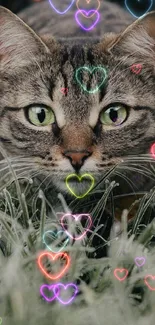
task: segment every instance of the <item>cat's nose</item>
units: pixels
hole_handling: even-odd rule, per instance
[[[84,163],[84,162],[87,158],[91,156],[92,152],[92,150],[90,149],[88,150],[80,150],[82,151],[76,150],[69,150],[63,151],[63,155],[69,159],[72,165],[76,172],[79,172],[80,169]]]

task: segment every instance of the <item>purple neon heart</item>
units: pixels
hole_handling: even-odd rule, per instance
[[[136,257],[135,260],[136,265],[140,267],[144,265],[146,260],[145,257]],[[141,262],[140,263],[140,261],[141,261]]]
[[[76,285],[72,283],[68,283],[67,285],[61,284],[63,283],[57,283],[59,284],[55,284],[53,290],[57,299],[63,304],[66,305],[72,302],[76,295],[77,295],[78,291],[78,289]],[[65,290],[69,289],[67,288],[70,287],[74,288],[74,292],[72,296],[69,300],[65,301],[64,301],[59,297],[60,291],[60,287],[63,287],[64,291]],[[56,289],[58,289],[58,292],[56,292]]]
[[[56,294],[54,290],[55,285],[47,285],[45,284],[41,286],[40,289],[40,293],[46,301],[51,302],[56,298]],[[53,290],[54,296],[50,298],[48,298],[44,292],[44,289],[46,288],[51,291],[52,290]]]
[[[72,0],[70,4],[65,11],[61,12],[62,11],[57,10],[52,2],[52,0],[49,0],[49,2],[52,7],[56,12],[60,14],[64,14],[70,9],[73,4],[75,0]]]
[[[79,10],[75,13],[75,17],[76,21],[82,28],[83,29],[87,31],[88,31],[94,28],[97,23],[98,23],[100,16],[99,12],[96,10],[91,10],[87,11],[83,10]],[[97,16],[95,22],[88,28],[84,27],[80,21],[79,20],[78,15],[81,14],[82,11],[86,16],[89,16],[90,13],[94,13],[98,15]]]

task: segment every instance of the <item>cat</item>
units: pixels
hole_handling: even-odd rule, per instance
[[[155,24],[155,12],[150,13],[132,23],[133,17],[115,5],[102,2],[100,8],[101,20],[97,27],[88,35],[75,23],[73,10],[62,16],[56,14],[47,2],[35,4],[19,14],[23,21],[11,12],[3,7],[0,8],[0,101],[1,108],[0,129],[0,140],[9,157],[28,157],[26,162],[28,170],[40,170],[44,174],[49,174],[53,185],[58,191],[67,192],[65,181],[68,174],[75,173],[81,174],[90,173],[94,177],[96,182],[102,177],[106,170],[129,159],[135,157],[149,153],[155,137],[154,116],[154,96],[155,70],[154,66]],[[83,90],[80,84],[75,79],[75,72],[81,67],[95,67],[104,67],[107,75],[107,79],[104,86],[95,93],[91,94]],[[98,82],[97,72],[91,79],[90,85],[86,80],[86,87],[92,89]],[[131,66],[138,63],[142,64],[142,71],[138,74],[131,72]],[[81,192],[86,185],[74,180],[73,183]],[[66,96],[61,91],[62,88],[68,88]],[[16,158],[16,162],[20,160],[24,164],[24,158]],[[121,170],[115,176],[127,172]],[[116,123],[119,116],[121,123]],[[133,173],[128,171],[128,176]],[[108,12],[110,7],[112,13]],[[129,27],[125,28],[129,23]]]

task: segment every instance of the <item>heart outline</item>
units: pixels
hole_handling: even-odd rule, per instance
[[[132,72],[132,73],[137,74],[139,74],[142,70],[142,64],[133,64],[130,68]],[[138,66],[138,70],[136,70],[137,68]]]
[[[66,272],[70,265],[70,256],[65,253],[56,253],[58,254],[52,253],[45,251],[46,252],[42,252],[39,256],[37,260],[38,265],[41,271],[45,276],[51,280],[55,280],[59,278],[64,275],[65,271]],[[52,276],[47,273],[44,269],[41,264],[41,258],[46,255],[47,255],[51,257],[52,257],[53,262],[58,256],[62,256],[62,255],[67,259],[67,263],[66,265],[62,271],[57,274],[59,275]]]
[[[47,290],[51,290],[53,286],[54,288],[55,284],[50,285],[44,284],[40,287],[40,293],[43,298],[48,302],[52,302],[56,297],[55,293],[53,290],[54,296],[55,297],[50,298],[46,297],[46,296],[43,291],[43,290],[45,287],[49,289]]]
[[[52,7],[57,13],[61,14],[61,15],[66,13],[71,7],[73,4],[75,0],[72,0],[70,5],[69,6],[65,11],[61,12],[54,7],[56,6],[53,5],[51,0],[49,0],[49,2]]]
[[[83,30],[88,31],[92,30],[96,25],[98,23],[100,16],[99,12],[96,10],[90,10],[87,12],[86,10],[78,10],[75,14],[75,19],[76,21]],[[90,11],[91,12],[92,11],[94,12],[93,16],[96,12],[97,14],[97,18],[95,22],[88,28],[84,27],[81,23],[78,18],[79,13],[83,14],[82,13],[82,12],[86,13],[86,17],[88,12],[88,15]],[[88,18],[90,18],[89,16]]]
[[[54,253],[58,253],[62,251],[67,245],[69,241],[69,238],[66,239],[62,247],[59,247],[61,248],[57,251],[52,250],[51,247],[46,244],[45,237],[47,233],[51,233],[54,234],[54,231],[50,230],[49,230],[45,232],[43,236],[43,242],[49,250],[53,252]],[[64,231],[60,230],[57,232],[57,236],[58,234],[59,233],[64,233]]]
[[[73,173],[74,174],[69,174],[66,178],[66,185],[70,192],[77,198],[82,198],[86,196],[92,189],[94,186],[95,181],[93,176],[89,174],[85,173],[87,174],[84,174],[81,176],[78,175]],[[70,187],[68,183],[69,178],[73,177],[73,176],[78,178],[79,181],[81,181],[83,177],[86,177],[84,176],[91,178],[92,182],[92,184],[88,190],[85,194],[79,196],[74,193]]]
[[[96,10],[97,12],[99,9],[101,4],[99,0],[97,0],[98,4],[98,6]],[[77,8],[77,9],[81,11],[81,9],[79,7],[78,2],[81,0],[77,0],[76,4]],[[94,16],[95,12],[90,16],[89,17],[85,15],[81,12],[84,17],[89,18],[90,18]],[[88,1],[88,0],[85,1],[89,4],[91,0]]]
[[[73,301],[73,300],[77,294],[79,290],[78,290],[77,286],[73,283],[69,283],[66,285],[65,285],[62,283],[59,283],[55,284],[53,291],[54,289],[54,293],[56,297],[59,301],[60,302],[65,305],[66,305]],[[71,286],[75,288],[75,290],[74,294],[70,299],[68,302],[65,302],[61,300],[61,297],[60,299],[58,295],[60,292],[59,290],[59,293],[57,293],[55,292],[55,288],[59,288],[57,287],[62,286],[66,291],[67,287]]]
[[[60,222],[61,222],[61,225],[66,233],[67,233],[68,236],[74,240],[79,240],[86,235],[87,231],[89,231],[90,228],[92,224],[92,220],[90,215],[88,214],[83,214],[85,213],[79,214],[74,214],[74,215],[70,213],[67,213],[63,215]],[[63,219],[67,216],[69,216],[67,215],[74,217],[77,221],[79,217],[82,216],[87,216],[89,220],[89,226],[87,226],[87,229],[82,233],[83,234],[77,237],[73,237],[72,234],[71,234],[66,230],[64,226]]]
[[[122,269],[116,268],[114,271],[114,276],[120,281],[124,281],[128,274],[128,270],[124,268]],[[117,271],[121,272],[121,274],[124,270],[126,272],[125,276],[122,278],[121,278],[117,275]]]
[[[136,257],[135,260],[135,264],[139,267],[143,266],[144,265],[146,261],[145,257]],[[138,263],[137,260],[140,260],[143,259],[143,263],[141,264]]]
[[[98,91],[101,86],[102,86],[105,81],[107,77],[107,73],[105,68],[98,66],[97,66],[93,68],[91,68],[83,66],[84,67],[81,67],[77,69],[76,70],[75,76],[76,80],[80,85],[83,89],[83,90],[89,92],[87,93],[93,94],[97,91]],[[79,71],[83,69],[88,71],[90,71],[88,72],[92,74],[94,70],[99,69],[103,71],[104,73],[104,77],[101,83],[93,90],[87,90],[85,85],[82,84],[78,77]]]
[[[128,6],[127,2],[129,1],[127,0],[125,0],[125,5],[127,9],[134,17],[138,18],[142,17],[146,14],[148,13],[151,8],[153,4],[153,0],[149,0],[151,1],[151,3],[149,7],[145,12],[143,15],[139,16],[137,16],[134,14],[133,13]]]
[[[61,88],[61,90],[60,90],[62,94],[66,95],[68,92],[68,88]]]
[[[151,277],[151,279],[155,280],[155,276],[151,275],[146,275],[148,276],[145,276],[144,280],[145,284],[149,287],[150,290],[155,291],[155,288],[152,288],[149,284],[149,282],[148,284],[146,278]]]

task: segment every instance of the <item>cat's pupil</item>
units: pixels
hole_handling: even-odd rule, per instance
[[[43,122],[45,119],[45,110],[43,109],[41,109],[40,112],[37,113],[38,119],[40,123],[44,123]]]
[[[112,109],[111,108],[110,112],[109,116],[110,114],[110,119],[114,122],[116,122],[118,118],[118,112],[116,110]]]

